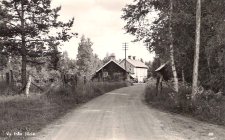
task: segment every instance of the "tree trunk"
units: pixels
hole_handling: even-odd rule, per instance
[[[23,6],[24,8],[22,1],[21,3],[21,10],[22,8],[21,15],[21,26],[22,34],[21,32],[22,38],[22,46],[21,50],[22,56],[22,66],[21,70],[22,74],[21,77],[22,81],[22,85],[25,86],[26,84],[26,68],[27,64],[26,49],[25,30],[24,25],[25,27],[24,16],[24,10]]]
[[[31,79],[32,81],[31,76],[28,76],[28,80],[26,86],[26,90],[25,91],[27,98],[29,95],[29,91],[31,83]]]
[[[10,81],[10,77],[8,71],[6,74],[6,84],[9,85]]]
[[[162,92],[162,82],[163,78],[162,74],[158,75],[160,76],[159,80],[159,84],[158,89],[160,96]]]
[[[225,71],[225,47],[223,51],[224,52],[223,59],[223,67],[222,68],[223,78],[224,84],[225,82],[225,73],[224,75]],[[225,93],[225,87],[223,87],[223,93]]]
[[[210,76],[211,78],[212,72],[210,66],[210,58],[208,56],[207,61],[207,65]]]
[[[185,76],[183,68],[182,69],[182,82],[184,86],[185,84]]]
[[[198,91],[198,73],[199,61],[199,57],[200,41],[200,34],[201,18],[201,0],[197,0],[196,15],[196,44],[194,58],[193,76],[192,89],[192,100],[195,101],[196,99],[196,95]]]
[[[170,19],[169,23],[170,21],[169,26],[170,42],[170,55],[172,70],[173,75],[174,79],[174,89],[177,93],[178,91],[178,82],[177,73],[175,65],[174,56],[173,42],[172,27],[172,22],[171,24],[172,20],[172,16],[173,6],[173,2],[174,1],[170,0],[170,6],[169,21]]]
[[[157,74],[156,87],[156,96],[160,95],[159,94],[159,84],[160,78],[158,72]]]

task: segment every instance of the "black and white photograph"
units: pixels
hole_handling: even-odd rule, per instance
[[[225,140],[225,0],[0,0],[0,140]]]

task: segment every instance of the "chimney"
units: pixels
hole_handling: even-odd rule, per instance
[[[137,56],[133,56],[133,60],[135,60],[135,57]]]
[[[130,56],[129,54],[128,59],[131,59],[131,55]]]
[[[115,60],[115,55],[111,55],[110,58],[111,56],[111,60]]]

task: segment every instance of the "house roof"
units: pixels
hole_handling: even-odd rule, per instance
[[[147,68],[148,70],[148,66],[145,65],[145,64],[138,60],[129,59],[125,59],[131,64],[136,67]],[[125,60],[124,58],[120,63],[124,60]]]
[[[106,66],[111,62],[115,63],[117,65],[123,69],[125,72],[125,69],[123,67],[113,60],[111,60],[109,61],[100,68],[94,73],[91,75],[93,75],[98,72]],[[127,70],[127,72],[128,72],[128,71]]]

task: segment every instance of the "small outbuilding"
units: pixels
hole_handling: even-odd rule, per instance
[[[156,72],[161,75],[162,75],[162,78],[166,81],[168,81],[170,79],[169,75],[168,66],[169,68],[168,62],[169,64],[168,60],[167,62],[163,64],[154,71]]]
[[[99,69],[93,74],[91,79],[94,81],[119,81],[127,79],[127,75],[129,75],[129,72],[127,71],[116,62],[113,60],[111,60],[108,62]],[[128,77],[131,78],[133,77]]]

